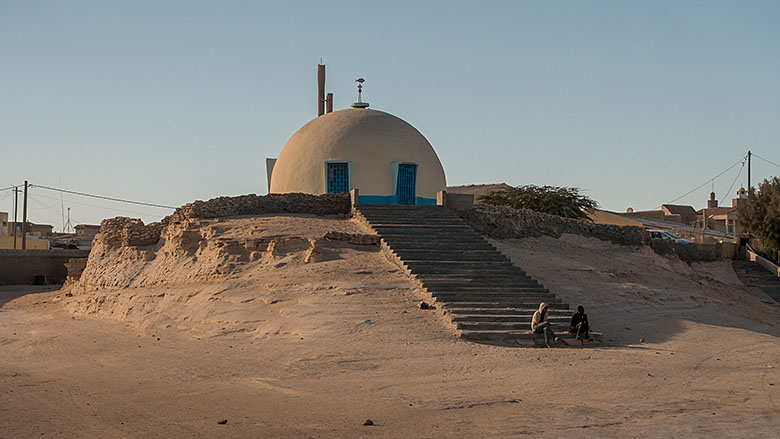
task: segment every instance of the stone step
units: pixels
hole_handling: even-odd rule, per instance
[[[455,217],[447,215],[432,216],[430,215],[424,216],[406,215],[402,216],[380,215],[372,215],[364,215],[364,218],[373,224],[378,224],[384,222],[391,224],[399,224],[399,223],[412,225],[416,224],[435,223],[444,222],[456,224],[467,224],[464,220],[459,217]]]
[[[475,254],[468,252],[435,253],[435,252],[428,253],[410,252],[392,252],[404,261],[424,261],[447,262],[462,262],[509,261],[507,257],[501,254]]]
[[[408,231],[408,232],[422,229],[423,230],[438,230],[442,231],[461,230],[467,231],[473,233],[475,233],[473,229],[465,223],[461,223],[450,225],[415,223],[410,224],[390,224],[384,225],[380,224],[376,225],[371,224],[373,228],[385,231],[393,231],[397,230],[402,231]]]
[[[411,259],[403,261],[407,266],[417,268],[443,268],[461,271],[462,270],[470,270],[474,271],[496,269],[504,269],[508,267],[517,268],[508,261],[488,261],[464,262],[416,260]]]
[[[550,291],[542,286],[539,285],[534,287],[504,288],[498,288],[456,287],[449,286],[441,287],[434,287],[424,286],[426,291],[434,295],[449,294],[475,295],[484,296],[482,295],[495,294],[511,295],[513,296],[522,295],[530,297],[544,296],[555,297]]]
[[[536,334],[536,339],[530,329],[525,330],[461,330],[461,338],[472,341],[495,342],[503,342],[515,340],[535,340],[544,341],[544,334]],[[574,335],[567,331],[555,334],[559,338],[573,341]]]
[[[542,284],[536,283],[524,282],[520,281],[514,284],[501,284],[497,283],[493,284],[469,283],[460,284],[451,282],[423,282],[422,285],[429,290],[435,289],[441,291],[519,291],[548,291]]]
[[[486,316],[490,317],[503,316],[512,316],[516,315],[525,316],[532,316],[538,309],[538,302],[532,306],[512,308],[500,307],[491,308],[457,307],[457,303],[444,307],[452,316]],[[557,318],[570,319],[573,312],[568,309],[550,307],[548,310],[548,319]]]
[[[359,211],[368,210],[386,210],[392,212],[399,212],[403,210],[414,210],[418,211],[431,210],[440,210],[445,212],[449,212],[444,206],[432,205],[408,204],[361,204],[356,207]]]
[[[530,324],[533,314],[531,313],[527,313],[523,314],[454,314],[453,321],[456,322],[509,322]],[[571,322],[571,317],[567,315],[552,316],[548,314],[547,320],[554,324],[567,325]]]
[[[467,226],[454,225],[442,226],[437,225],[423,226],[383,225],[381,226],[372,226],[378,233],[389,236],[404,236],[413,237],[421,235],[444,237],[452,235],[461,236],[482,237]]]
[[[435,248],[452,245],[456,246],[459,245],[467,246],[476,245],[491,245],[482,238],[478,236],[465,237],[461,236],[455,239],[451,236],[447,237],[434,237],[421,235],[416,237],[403,237],[380,235],[380,239],[386,243],[391,248],[395,246],[402,247],[408,247],[412,245],[417,246],[424,246],[424,248],[433,248],[427,246],[431,245]]]
[[[419,274],[414,276],[419,282],[452,282],[458,284],[473,284],[477,285],[481,284],[498,286],[503,285],[511,285],[526,284],[541,285],[537,280],[523,273],[519,273],[515,275],[498,273],[491,275],[477,275],[479,274],[465,275],[456,273],[450,274],[430,273],[428,274]]]
[[[485,248],[481,249],[447,248],[435,249],[418,249],[398,248],[391,246],[392,251],[401,257],[408,257],[411,259],[419,259],[415,256],[451,256],[460,254],[465,255],[491,257],[495,257],[497,256],[507,260],[505,255],[494,249]]]
[[[421,282],[427,285],[440,285],[449,284],[461,286],[493,286],[497,287],[504,286],[523,286],[528,285],[537,286],[541,285],[538,281],[525,275],[509,276],[505,275],[487,276],[474,277],[470,276],[463,276],[429,275],[426,274],[422,275],[418,275],[417,279]]]
[[[498,321],[492,322],[456,322],[456,327],[460,330],[528,330],[530,333],[530,320],[523,322],[502,322]],[[558,323],[554,322],[550,322],[552,328],[556,335],[560,337],[559,333],[568,333],[569,329],[568,322],[562,322]]]
[[[515,300],[510,302],[490,301],[477,301],[453,303],[443,303],[443,308],[449,312],[463,314],[489,313],[495,311],[506,312],[510,311],[515,312],[530,312],[532,313],[537,311],[541,302],[547,303],[550,315],[557,312],[563,312],[572,313],[566,303],[559,303],[549,302],[545,300],[536,301],[528,300]]]
[[[386,241],[389,247],[394,251],[412,251],[416,250],[421,251],[485,251],[498,252],[497,249],[488,243],[478,241],[461,243],[448,243],[450,242],[439,243],[431,242],[429,243],[414,241],[399,243],[395,242],[391,243]]]
[[[560,303],[561,299],[554,297],[553,295],[540,293],[531,295],[514,294],[495,294],[441,293],[438,292],[431,295],[438,301],[443,301],[452,304],[460,303],[472,305],[480,302],[488,304],[500,303],[504,306],[521,306],[530,308],[534,306],[537,308],[539,303],[544,302],[551,305]]]

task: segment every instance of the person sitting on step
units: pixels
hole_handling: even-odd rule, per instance
[[[548,305],[543,302],[539,305],[539,310],[534,313],[531,322],[531,329],[534,334],[544,334],[545,342],[546,347],[550,348],[550,342],[553,341],[557,342],[560,340],[555,335],[550,324],[547,320]]]
[[[578,306],[577,311],[572,317],[570,325],[570,333],[575,334],[575,338],[581,340],[590,340],[589,333],[589,325],[587,316],[584,312],[584,306]]]

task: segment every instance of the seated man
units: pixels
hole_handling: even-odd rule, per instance
[[[531,324],[531,330],[536,334],[544,333],[546,347],[550,348],[550,342],[553,341],[557,342],[560,340],[555,335],[547,318],[548,307],[546,303],[541,303],[538,311],[533,314]]]
[[[584,306],[578,306],[577,311],[572,317],[570,325],[570,332],[577,335],[574,337],[581,340],[589,340],[589,325],[587,316],[584,312]]]

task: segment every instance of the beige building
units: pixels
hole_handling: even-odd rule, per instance
[[[706,209],[702,209],[697,212],[698,218],[697,223],[700,227],[706,214],[707,223],[707,228],[726,233],[735,237],[740,236],[744,231],[740,224],[737,210],[739,205],[747,200],[747,192],[744,188],[740,188],[736,194],[736,198],[733,198],[731,207],[719,206],[715,198],[714,193],[712,193]]]
[[[477,184],[453,186],[448,186],[446,190],[448,194],[470,194],[474,196],[474,202],[479,203],[481,197],[486,196],[498,191],[512,189],[512,187],[505,183],[495,183],[491,184]]]
[[[50,248],[50,244],[48,240],[37,237],[29,236],[26,242],[26,249],[31,250],[45,250]],[[0,236],[0,249],[14,249],[14,236]],[[22,249],[22,241],[21,236],[17,236],[16,241],[16,249]]]
[[[358,99],[352,108],[324,113],[325,103],[331,110],[332,100],[326,102],[324,91],[324,66],[319,67],[319,115],[294,133],[282,149],[278,157],[266,160],[270,193],[292,193],[297,192],[313,194],[344,193],[358,189],[358,202],[362,204],[436,204],[437,193],[445,189],[446,183],[444,170],[434,149],[423,135],[410,124],[392,114],[367,108],[368,104]],[[363,79],[357,89],[361,92]]]
[[[100,229],[100,225],[79,224],[74,227],[75,235],[82,236],[94,236],[98,233]]]
[[[50,236],[53,232],[53,225],[37,224],[27,221],[27,236],[43,237]],[[19,238],[22,234],[22,229],[23,223],[10,221],[6,229],[9,236],[12,236],[14,233],[14,227],[16,227],[16,233]]]
[[[300,192],[313,194],[344,193],[356,188],[359,192],[359,204],[436,204],[436,194],[446,187],[444,170],[433,148],[421,133],[402,119],[384,112],[363,108],[353,108],[333,112],[317,118],[305,125],[291,137],[272,166],[270,182],[270,193]]]

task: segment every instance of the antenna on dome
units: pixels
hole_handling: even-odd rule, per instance
[[[365,102],[362,102],[362,92],[363,84],[366,80],[362,77],[355,80],[358,84],[357,89],[358,87],[358,101],[354,103],[350,104],[352,108],[365,108],[369,107],[369,103]]]

